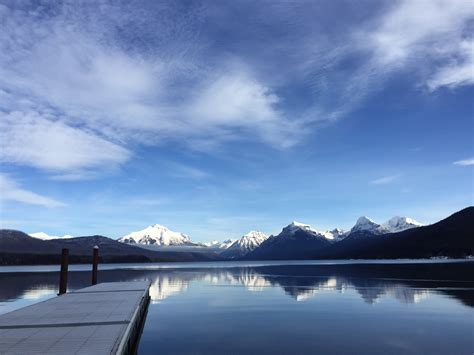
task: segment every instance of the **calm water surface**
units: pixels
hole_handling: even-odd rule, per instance
[[[152,299],[139,348],[139,354],[237,354],[241,353],[272,354],[358,353],[363,354],[474,354],[474,261],[456,262],[369,261],[363,262],[299,262],[207,263],[123,265],[104,265],[99,274],[99,282],[116,281],[149,280],[152,284],[150,294]],[[0,313],[4,313],[57,295],[58,267],[39,267],[0,267]],[[88,266],[74,266],[69,275],[69,290],[89,286],[90,274]]]

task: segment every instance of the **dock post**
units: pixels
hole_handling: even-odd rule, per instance
[[[99,248],[96,244],[93,249],[93,256],[92,275],[92,285],[96,285],[97,284],[97,280],[98,262],[98,258]]]
[[[58,295],[62,295],[62,294],[66,293],[67,288],[67,284],[68,264],[68,259],[69,249],[63,247],[62,252],[61,261],[60,280],[59,291]]]

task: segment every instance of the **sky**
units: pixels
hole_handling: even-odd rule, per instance
[[[156,223],[187,234],[195,241],[234,238],[256,229],[272,235],[295,219],[319,229],[350,228],[363,214],[380,223],[396,215],[409,216],[423,223],[432,223],[474,203],[474,6],[470,0],[338,1],[45,1],[0,0],[0,227],[59,235],[104,235],[116,238]]]

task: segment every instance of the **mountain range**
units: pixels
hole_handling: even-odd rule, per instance
[[[442,256],[453,257],[461,257],[472,256],[474,252],[474,207],[468,207],[435,224],[423,226],[411,219],[396,217],[381,225],[377,224],[366,217],[359,218],[355,226],[342,237],[335,239],[329,239],[322,234],[306,226],[291,224],[283,229],[281,233],[269,238],[256,249],[246,255],[245,259],[257,260],[264,259],[336,259],[425,258]]]
[[[40,263],[36,260],[47,260],[46,255],[55,255],[56,261],[62,247],[70,248],[70,254],[80,262],[88,259],[91,247],[99,243],[103,262],[126,261],[190,261],[213,260],[252,260],[305,259],[392,258],[424,258],[444,256],[451,257],[465,257],[473,255],[474,222],[474,207],[468,207],[435,224],[424,226],[412,219],[405,217],[395,217],[380,225],[366,217],[360,217],[352,228],[346,231],[337,228],[329,231],[320,231],[304,223],[293,222],[288,225],[277,235],[268,236],[261,232],[252,231],[236,240],[227,240],[223,242],[199,243],[194,242],[186,234],[172,231],[163,226],[155,224],[137,232],[133,232],[116,240],[101,236],[75,237],[68,236],[60,237],[50,236],[44,233],[33,233],[29,235],[19,231],[7,230],[0,230],[0,264],[30,263]]]
[[[100,251],[100,262],[154,262],[177,261],[208,261],[220,259],[218,255],[214,253],[198,253],[191,251],[185,251],[181,252],[173,251],[150,250],[132,245],[129,245],[107,237],[99,235],[67,238],[47,239],[38,239],[20,231],[4,229],[0,231],[0,265],[29,264],[57,264],[60,259],[61,251],[64,247],[69,249],[69,259],[71,263],[87,263],[91,262],[92,248],[97,245]]]

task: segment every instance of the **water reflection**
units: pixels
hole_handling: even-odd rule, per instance
[[[161,269],[145,268],[108,269],[99,271],[99,282],[147,280],[151,283],[150,295],[152,299],[139,348],[139,354],[154,354],[159,349],[160,354],[202,354],[219,353],[273,354],[356,353],[371,354],[430,353],[473,353],[472,335],[474,308],[474,262],[442,264],[401,264],[271,265],[251,266],[244,264],[224,268],[206,267],[202,264],[191,264],[187,267]],[[56,295],[59,272],[27,272],[5,273],[0,272],[0,314]],[[91,272],[75,271],[69,273],[69,291],[90,286]]]
[[[160,275],[152,281],[150,288],[150,294],[151,302],[156,303],[169,297],[175,294],[178,294],[186,290],[187,290],[190,280],[184,279],[178,277],[174,277],[167,275]]]
[[[428,297],[432,289],[417,288],[397,282],[377,281],[368,284],[365,280],[350,279],[339,277],[318,278],[302,277],[281,277],[277,275],[260,274],[255,270],[244,269],[232,272],[226,271],[209,271],[184,275],[177,275],[157,274],[152,281],[150,291],[151,301],[157,303],[169,297],[186,291],[191,282],[204,282],[215,285],[230,285],[234,286],[241,285],[251,292],[261,292],[267,287],[279,287],[289,296],[298,302],[307,300],[314,297],[323,292],[342,293],[349,289],[355,289],[366,304],[373,304],[383,297],[393,298],[403,303],[417,303]]]
[[[129,269],[105,270],[100,272],[100,282],[139,280],[147,280],[151,282],[150,295],[153,303],[158,303],[170,297],[186,292],[192,283],[200,283],[218,286],[241,286],[252,292],[261,292],[268,288],[277,288],[298,302],[304,302],[326,292],[343,294],[350,289],[356,291],[365,303],[374,304],[383,298],[391,298],[407,304],[419,302],[429,297],[433,293],[448,295],[469,306],[474,306],[474,280],[472,280],[473,263],[462,263],[458,264],[412,266],[408,265],[330,265],[323,266],[307,265],[248,267],[239,267],[222,269],[193,267],[192,263],[188,269],[146,270],[133,270]],[[38,272],[34,273],[22,272],[20,273],[0,273],[0,302],[11,302],[17,300],[35,300],[56,295],[58,274],[53,272]],[[90,281],[89,272],[80,271],[70,273],[68,289],[72,290],[88,286]],[[0,313],[5,311],[0,307]]]

